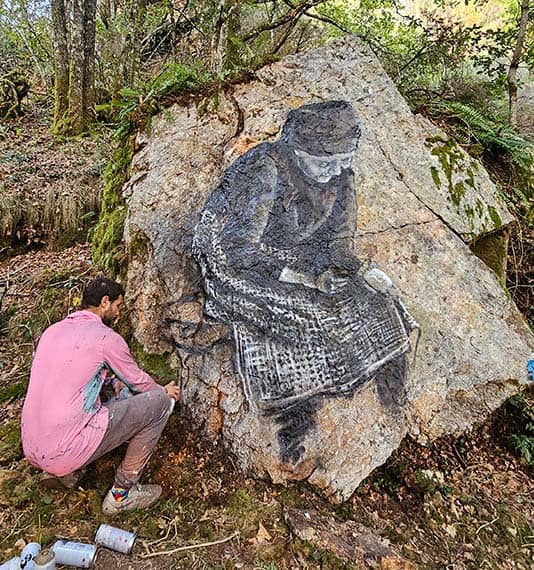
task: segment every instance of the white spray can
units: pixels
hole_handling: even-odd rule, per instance
[[[80,568],[92,568],[96,555],[96,546],[77,542],[58,540],[53,544],[52,549],[55,555],[55,560],[57,564],[69,565]]]
[[[110,549],[126,554],[130,554],[133,548],[136,538],[136,534],[105,524],[101,524],[97,531],[95,538],[95,542]]]
[[[39,553],[41,549],[41,545],[35,542],[27,543],[23,549],[20,556],[20,568],[24,570],[34,570],[34,559]]]
[[[48,549],[44,549],[34,558],[34,570],[56,570],[55,555],[53,551]]]

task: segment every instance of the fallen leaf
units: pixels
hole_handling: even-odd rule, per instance
[[[446,533],[453,538],[455,538],[457,534],[457,533],[456,529],[454,525],[443,525],[443,527]]]
[[[264,544],[265,542],[269,542],[272,538],[268,531],[265,528],[261,522],[259,522],[258,530],[256,535],[255,538],[251,539],[249,542],[256,545]]]

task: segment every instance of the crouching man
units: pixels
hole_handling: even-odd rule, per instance
[[[49,327],[41,336],[32,365],[29,385],[22,413],[22,442],[25,455],[31,464],[42,469],[49,480],[72,484],[76,479],[75,472],[125,442],[129,441],[125,456],[116,473],[114,483],[104,499],[102,509],[105,514],[111,515],[124,511],[148,507],[158,500],[162,490],[159,485],[139,485],[138,481],[158,441],[179,394],[179,388],[172,382],[163,387],[137,366],[124,339],[110,328],[119,315],[124,293],[123,287],[111,279],[99,278],[89,283],[83,294],[82,309]],[[101,398],[102,387],[108,385],[116,396],[104,403]]]

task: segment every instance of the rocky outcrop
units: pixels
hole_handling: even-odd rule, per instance
[[[345,560],[364,568],[379,568],[383,570],[417,570],[416,565],[405,559],[397,553],[388,540],[383,538],[375,531],[359,523],[352,521],[341,522],[325,516],[313,509],[304,510],[288,509],[283,515],[293,535],[301,540],[305,541],[322,550],[328,550],[341,560]]]
[[[493,271],[469,251],[470,240],[505,227],[513,220],[482,167],[427,121],[413,115],[371,52],[356,39],[350,38],[302,55],[289,57],[258,72],[254,82],[230,87],[215,99],[174,107],[154,121],[150,138],[139,136],[130,179],[123,191],[129,208],[124,237],[128,253],[128,296],[136,338],[151,352],[177,351],[181,361],[183,399],[196,425],[231,450],[244,469],[277,482],[304,478],[337,500],[347,499],[361,480],[386,460],[407,433],[426,441],[446,433],[458,433],[481,421],[527,380],[526,363],[534,348],[533,337]],[[286,390],[284,404],[292,411],[264,407],[266,391],[245,391],[244,375],[236,369],[236,341],[244,337],[223,313],[204,311],[206,282],[192,253],[194,233],[202,216],[204,230],[219,235],[202,213],[223,178],[223,173],[251,148],[276,148],[289,111],[307,104],[332,100],[349,102],[359,118],[361,134],[352,158],[353,177],[343,186],[353,185],[357,209],[344,219],[343,241],[356,265],[349,270],[353,284],[366,282],[396,315],[394,323],[406,322],[398,302],[420,327],[410,334],[411,353],[406,353],[401,335],[396,340],[403,367],[370,369],[364,382],[344,382],[339,390],[316,390],[312,399],[295,401]],[[264,161],[260,170],[252,163],[259,180],[277,178],[269,161]],[[310,288],[303,277],[283,270],[282,282]],[[244,233],[239,226],[240,207],[251,202],[234,200],[232,214],[237,233]],[[241,319],[247,320],[247,310],[242,309]]]

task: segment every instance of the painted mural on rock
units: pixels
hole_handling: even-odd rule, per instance
[[[368,381],[376,381],[385,406],[402,405],[410,332],[418,326],[397,296],[393,294],[389,278],[377,268],[365,269],[353,251],[351,239],[357,216],[357,205],[351,166],[360,137],[360,122],[351,105],[344,101],[330,101],[303,106],[289,113],[278,142],[259,144],[235,161],[206,202],[193,239],[193,254],[201,269],[206,297],[204,312],[208,318],[230,325],[234,332],[237,367],[249,402],[274,418],[279,425],[278,436],[282,461],[295,464],[304,454],[303,440],[315,424],[315,413],[324,397],[343,397],[353,394],[357,387]]]

